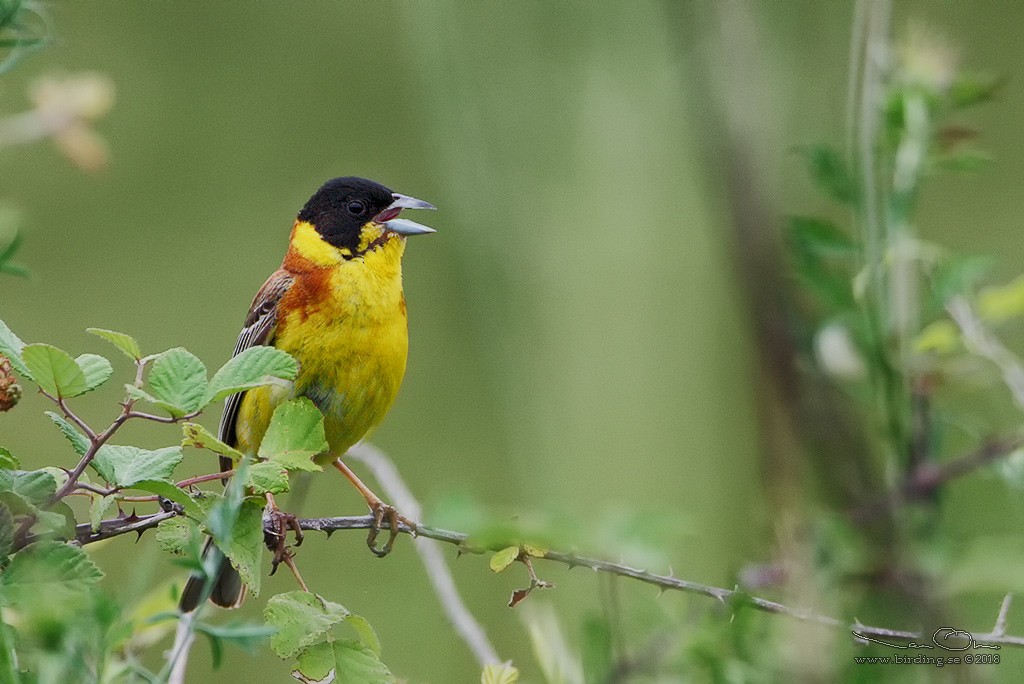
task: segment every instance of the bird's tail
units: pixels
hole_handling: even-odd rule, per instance
[[[207,540],[202,553],[205,565],[205,560],[209,554],[216,554],[216,569],[213,575],[213,585],[209,595],[210,601],[219,606],[226,608],[236,608],[240,606],[246,596],[246,588],[239,574],[231,564],[228,558],[213,544],[212,540]],[[179,603],[180,610],[185,613],[193,611],[199,607],[203,597],[206,580],[202,575],[192,574],[187,581]]]

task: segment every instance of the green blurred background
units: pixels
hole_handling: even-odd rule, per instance
[[[641,543],[597,547],[603,530],[665,520],[658,571],[731,587],[740,568],[770,556],[776,523],[763,494],[749,328],[736,277],[715,125],[718,78],[745,84],[752,144],[779,213],[822,208],[791,146],[842,139],[852,3],[797,0],[747,5],[757,41],[740,73],[728,64],[730,26],[711,3],[122,2],[52,3],[56,42],[0,80],[3,114],[27,108],[23,93],[33,79],[51,70],[94,70],[111,76],[118,90],[115,108],[97,127],[111,147],[110,169],[92,176],[75,169],[48,144],[8,149],[0,156],[0,198],[21,210],[25,244],[18,260],[32,269],[32,279],[0,279],[0,315],[25,341],[47,341],[75,353],[107,350],[83,330],[91,325],[134,333],[148,353],[183,344],[214,368],[227,358],[254,290],[279,263],[294,214],[323,180],[338,175],[363,175],[439,206],[427,219],[439,234],[410,242],[404,267],[412,337],[409,371],[398,402],[374,441],[391,455],[430,514],[466,497],[506,516],[562,515],[580,530],[581,550],[648,562]],[[1024,4],[989,2],[898,2],[896,33],[916,19],[958,47],[968,65],[1011,77],[998,100],[971,117],[997,160],[981,176],[941,178],[929,186],[920,218],[922,236],[964,251],[999,254],[1001,276],[1024,271],[1019,241],[1024,145],[1018,122],[1024,95],[1018,71]],[[385,561],[370,556],[359,533],[308,539],[298,559],[311,588],[367,617],[378,628],[388,666],[413,682],[475,682],[479,669],[445,620],[406,538]],[[508,592],[526,581],[517,569],[495,577],[481,559],[452,557],[456,581],[499,649],[538,681],[518,614],[505,607]],[[981,475],[955,487],[953,537],[1019,529],[1024,510],[1017,498]],[[137,595],[178,572],[147,535],[137,547],[123,537],[94,550],[108,589]],[[0,439],[29,466],[70,462],[71,452],[41,413],[47,403],[29,395],[14,413],[0,415]],[[601,589],[596,576],[543,567],[558,589],[529,600],[554,603],[572,641],[581,617],[601,611]],[[226,670],[211,676],[208,651],[199,643],[191,660],[192,681],[285,680],[287,663],[230,651]],[[361,502],[340,477],[318,477],[303,514],[361,513]],[[98,424],[112,416],[119,393],[113,384],[81,402],[84,415]],[[707,599],[671,594],[658,599],[658,611],[685,616],[707,609]],[[174,443],[176,429],[145,426],[122,435],[152,447]],[[655,590],[623,585],[623,602],[649,611]],[[293,588],[286,572],[264,583],[267,594]],[[987,626],[996,606],[985,604],[964,618]],[[208,472],[211,465],[193,452],[183,474]],[[244,609],[254,617],[262,607],[258,599]]]

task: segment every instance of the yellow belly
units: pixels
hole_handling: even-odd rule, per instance
[[[401,284],[400,261],[403,244],[396,240],[394,245],[388,245],[362,259],[341,262],[331,272],[329,294],[304,309],[290,310],[280,319],[273,345],[292,354],[299,362],[299,373],[291,390],[270,386],[250,390],[243,399],[237,424],[238,446],[244,452],[256,452],[276,405],[293,397],[307,396],[323,411],[330,451],[316,460],[327,460],[340,455],[370,432],[381,422],[395,400],[405,372],[408,349],[407,322]]]

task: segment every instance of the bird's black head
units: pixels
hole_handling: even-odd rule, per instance
[[[380,184],[360,177],[341,177],[327,181],[308,201],[298,215],[298,219],[312,224],[320,236],[331,245],[348,250],[354,255],[359,247],[362,227],[376,218],[394,202],[395,198],[393,191]]]

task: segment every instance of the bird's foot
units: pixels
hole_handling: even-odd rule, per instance
[[[296,547],[300,546],[303,540],[303,533],[298,523],[298,518],[294,515],[285,512],[274,505],[268,506],[266,515],[270,518],[270,530],[265,532],[265,543],[269,550],[274,553],[270,575],[274,575],[279,565],[283,562],[290,565],[289,561],[294,555],[293,549],[287,545],[287,534],[289,530],[294,532]]]
[[[394,507],[379,500],[368,502],[373,516],[373,524],[367,538],[367,544],[373,554],[381,558],[389,554],[400,531],[400,527],[403,525],[410,529],[414,535],[417,529],[417,523],[400,514]],[[389,532],[389,536],[385,544],[381,547],[377,547],[377,539],[386,521]]]

